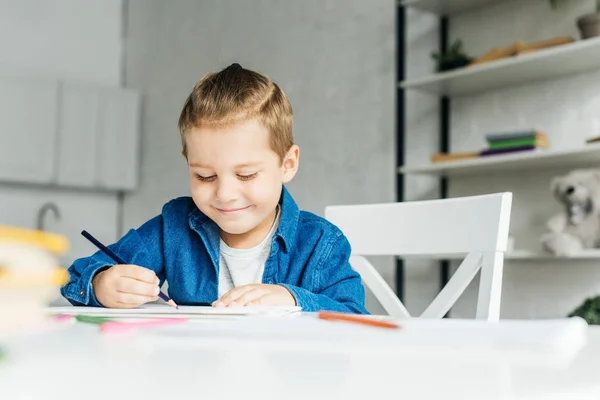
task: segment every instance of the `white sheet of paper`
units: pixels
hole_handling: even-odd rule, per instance
[[[88,307],[84,306],[80,307],[71,306],[61,307],[49,307],[45,309],[47,313],[56,315],[60,314],[75,315],[91,315],[105,317],[138,318],[188,318],[212,316],[283,316],[300,311],[301,307],[275,306],[233,307],[227,307],[219,308],[207,306],[179,306],[178,310],[167,305],[153,304],[147,304],[137,308],[127,309],[121,309],[97,307]]]

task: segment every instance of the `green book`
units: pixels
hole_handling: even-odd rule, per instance
[[[539,145],[539,140],[535,137],[528,137],[530,138],[511,139],[498,141],[494,141],[489,143],[489,149],[494,150],[514,148],[522,147],[527,146],[534,146]]]
[[[516,139],[529,138],[536,136],[539,132],[535,130],[527,130],[525,131],[520,131],[500,133],[490,133],[486,135],[486,139],[490,142],[508,140]]]

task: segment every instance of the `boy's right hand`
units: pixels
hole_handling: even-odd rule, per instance
[[[93,278],[92,283],[94,293],[99,303],[108,308],[132,308],[158,299],[159,287],[159,280],[154,271],[146,268],[135,265],[127,265],[117,264],[106,270],[100,272]]]

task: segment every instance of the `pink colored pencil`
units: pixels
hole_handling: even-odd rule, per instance
[[[184,318],[165,318],[163,319],[156,319],[140,321],[112,321],[103,323],[100,325],[100,329],[102,332],[113,333],[122,333],[127,332],[133,329],[142,328],[155,327],[159,327],[172,325],[184,323],[188,320]]]
[[[59,322],[70,321],[74,319],[73,315],[63,314],[57,314],[59,315],[54,315],[49,318],[53,320],[54,321]]]

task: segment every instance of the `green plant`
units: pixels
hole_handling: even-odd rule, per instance
[[[586,320],[588,324],[593,325],[600,325],[600,296],[595,297],[586,299],[583,303],[568,315],[570,317],[578,316]]]
[[[548,0],[548,1],[553,9],[557,9],[558,8],[563,4],[567,2],[569,0]],[[596,5],[596,11],[599,12],[600,12],[600,0],[597,0],[595,1]]]
[[[462,67],[467,65],[474,59],[463,51],[462,46],[463,45],[461,39],[456,39],[451,46],[448,51],[442,54],[435,52],[431,54],[432,58],[436,61],[437,67],[437,72],[445,71]]]

